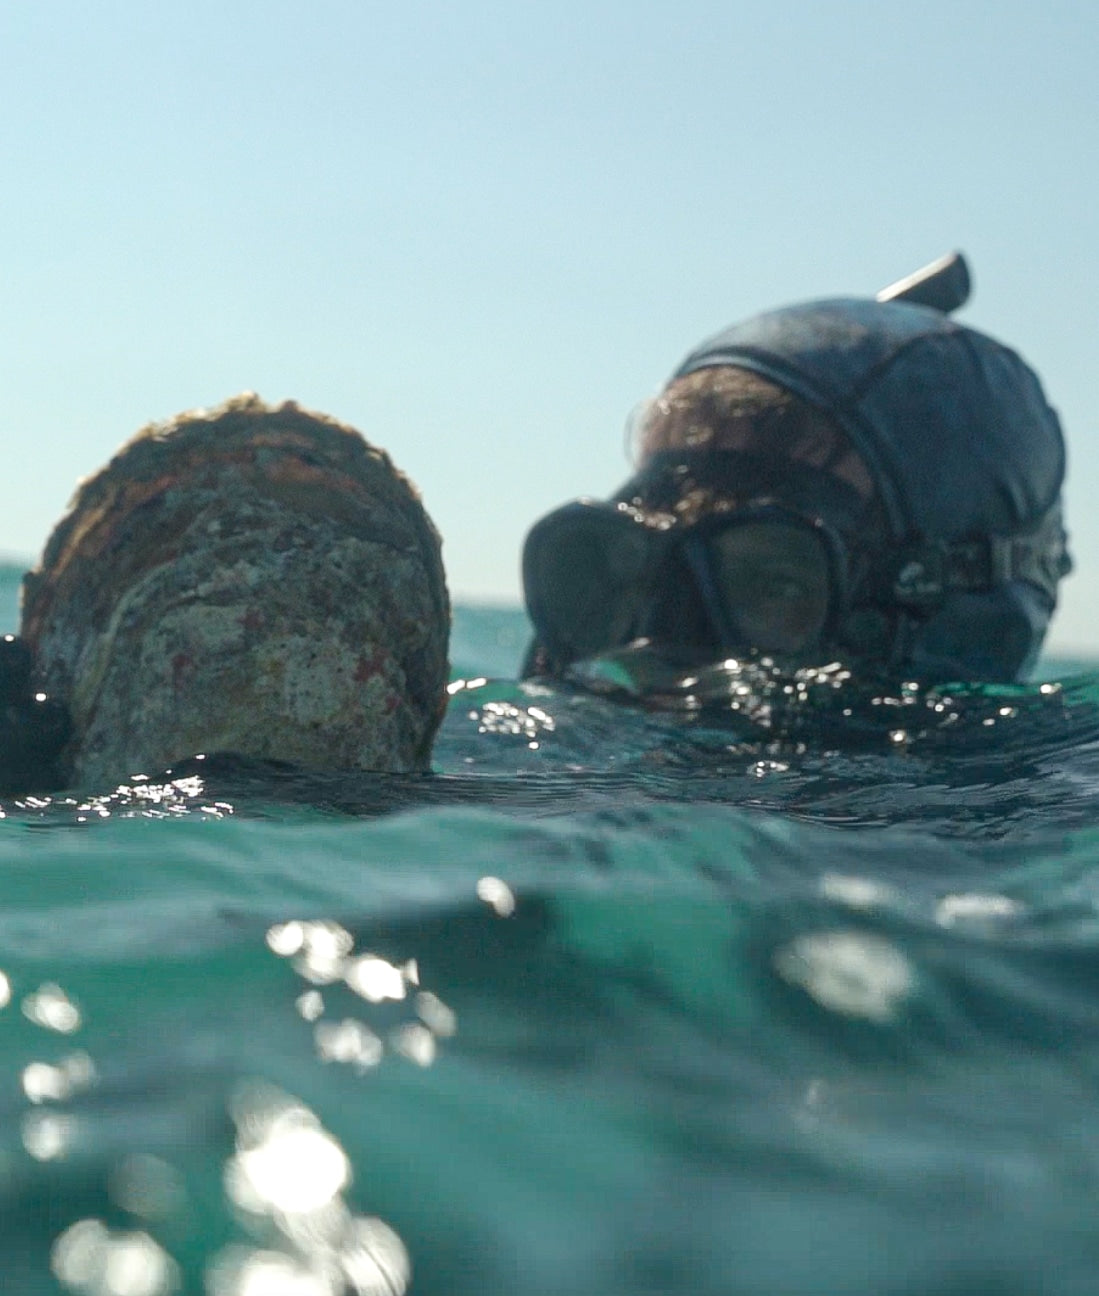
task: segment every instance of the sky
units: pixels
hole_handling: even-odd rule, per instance
[[[412,477],[441,533],[452,594],[462,600],[518,602],[521,541],[530,523],[564,499],[607,493],[628,476],[625,420],[701,338],[762,309],[822,295],[867,295],[945,252],[963,248],[974,272],[975,294],[959,318],[1015,346],[1040,373],[1069,437],[1067,512],[1077,562],[1049,646],[1099,654],[1099,448],[1094,387],[1099,284],[1099,4],[1005,0],[772,0],[766,5],[727,0],[401,1],[194,0],[169,7],[130,0],[0,5],[0,251],[0,553],[36,555],[76,484],[142,424],[253,389],[269,401],[291,398],[355,425]]]

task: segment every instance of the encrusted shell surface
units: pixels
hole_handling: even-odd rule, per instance
[[[141,430],[100,472],[83,482],[24,585],[22,631],[36,653],[45,689],[68,700],[75,723],[70,765],[74,783],[87,784],[153,772],[198,752],[230,751],[320,769],[425,770],[445,697],[449,609],[438,536],[414,489],[387,457],[352,429],[289,403],[274,408],[247,394],[210,411],[199,410]]]

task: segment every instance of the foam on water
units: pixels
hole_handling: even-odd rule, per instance
[[[1099,1191],[1099,679],[1085,676],[1054,688],[820,694],[814,723],[761,725],[762,712],[652,711],[623,699],[484,680],[514,670],[526,632],[511,610],[459,608],[453,657],[458,677],[431,779],[314,779],[194,766],[76,795],[6,803],[0,829],[0,1102],[0,1233],[5,1291],[150,1296],[166,1293],[592,1293],[1091,1293],[1099,1254],[1094,1202]],[[854,721],[855,740],[838,743],[838,720]]]

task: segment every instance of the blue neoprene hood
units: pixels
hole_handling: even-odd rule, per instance
[[[729,365],[753,371],[802,397],[844,428],[874,474],[898,545],[914,539],[952,541],[993,534],[1014,534],[1031,530],[1057,508],[1065,470],[1065,449],[1059,419],[1046,400],[1038,378],[1013,350],[933,309],[898,301],[835,299],[797,305],[764,313],[719,333],[691,352],[672,377],[678,378],[707,367]],[[955,595],[924,625],[912,628],[894,663],[948,679],[1021,679],[1034,663],[1053,609],[1050,598],[1025,581],[1012,581],[984,594]]]

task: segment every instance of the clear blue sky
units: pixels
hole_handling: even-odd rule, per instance
[[[517,600],[520,541],[530,521],[564,498],[606,492],[624,478],[623,419],[700,337],[759,309],[806,297],[873,291],[954,246],[968,252],[978,287],[964,318],[1016,346],[1039,370],[1067,428],[1072,459],[1068,504],[1079,570],[1067,586],[1054,646],[1099,649],[1099,460],[1095,355],[1099,317],[1099,4],[861,0],[502,2],[202,0],[167,7],[134,0],[46,1],[0,7],[0,423],[6,455],[0,483],[0,551],[35,554],[80,476],[94,469],[141,423],[248,389],[322,409],[355,424],[414,477],[441,531],[456,596]]]

